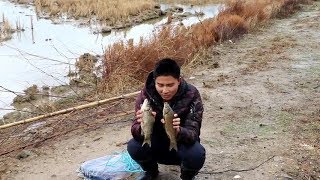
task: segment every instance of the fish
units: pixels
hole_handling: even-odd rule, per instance
[[[164,127],[167,135],[170,141],[169,151],[172,151],[170,150],[175,149],[177,151],[178,151],[177,144],[176,136],[176,132],[173,126],[174,113],[168,102],[164,102],[163,115],[163,117],[165,121]]]
[[[148,144],[151,148],[151,136],[153,131],[153,127],[155,120],[155,118],[152,113],[152,109],[148,100],[149,99],[145,99],[141,107],[141,110],[143,114],[142,119],[143,123],[141,125],[141,133],[144,137],[144,140],[142,146],[146,144]]]

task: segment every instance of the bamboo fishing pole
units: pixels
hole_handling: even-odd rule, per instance
[[[64,114],[72,111],[79,110],[87,108],[101,105],[114,100],[118,100],[134,96],[140,93],[140,91],[138,91],[136,92],[130,93],[119,96],[106,99],[78,106],[65,109],[42,115],[15,122],[2,125],[1,127],[0,125],[0,129],[3,129],[17,125],[35,121],[40,120],[44,118],[51,117],[57,115]]]

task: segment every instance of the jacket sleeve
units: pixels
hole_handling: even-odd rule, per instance
[[[202,102],[201,97],[197,89],[196,91],[191,104],[189,112],[186,117],[185,120],[184,124],[180,127],[180,132],[178,133],[177,140],[183,143],[188,144],[193,144],[197,141],[199,141],[200,131],[202,121],[203,111],[204,111]]]
[[[131,128],[131,133],[134,139],[138,141],[142,141],[143,140],[143,136],[141,134],[141,126],[139,122],[137,122],[137,118],[135,116],[137,111],[140,110],[142,104],[145,98],[143,94],[143,91],[141,91],[141,92],[138,96],[135,103],[135,113],[133,122]]]

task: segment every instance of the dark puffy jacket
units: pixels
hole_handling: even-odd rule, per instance
[[[174,112],[177,114],[180,119],[180,125],[181,129],[177,137],[178,143],[191,144],[195,143],[196,141],[200,141],[200,131],[202,120],[203,110],[203,106],[201,98],[199,93],[197,89],[192,85],[188,83],[182,79],[178,90],[176,94],[169,103]],[[152,108],[156,113],[156,120],[153,129],[152,138],[156,138],[161,140],[169,141],[166,134],[161,120],[163,117],[163,101],[161,97],[156,90],[155,83],[152,72],[148,76],[145,86],[141,92],[136,99],[135,109],[136,113],[140,108],[145,98],[149,100]],[[141,134],[141,127],[139,122],[135,119],[132,124],[131,131],[132,135],[136,140],[141,141],[143,140],[143,136]]]

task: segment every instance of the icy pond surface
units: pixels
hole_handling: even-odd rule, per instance
[[[14,27],[18,25],[26,30],[20,33],[14,33],[11,40],[0,43],[0,118],[6,113],[11,112],[4,109],[12,109],[10,104],[16,95],[12,92],[8,92],[4,88],[17,92],[21,92],[28,87],[35,84],[39,87],[46,85],[50,87],[69,83],[66,75],[70,69],[74,69],[74,63],[79,56],[85,53],[90,53],[94,55],[101,55],[107,46],[119,41],[132,39],[137,43],[142,35],[146,39],[149,35],[166,22],[166,17],[148,23],[140,24],[125,30],[113,31],[107,35],[98,34],[94,33],[98,25],[96,24],[91,24],[87,26],[80,26],[78,22],[62,18],[58,21],[62,23],[55,23],[51,20],[47,19],[38,19],[36,15],[34,7],[29,5],[17,5],[4,0],[0,0],[0,14],[9,20],[10,24]],[[207,18],[213,17],[217,14],[220,7],[219,5],[195,6],[187,6],[179,5],[186,12],[203,12],[205,16],[197,17],[189,17],[181,21],[187,26],[191,25]],[[162,4],[161,9],[163,10],[172,6]]]

